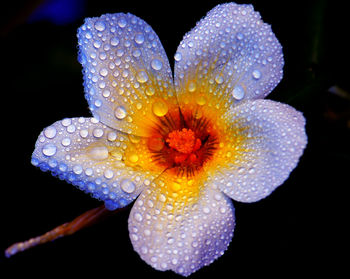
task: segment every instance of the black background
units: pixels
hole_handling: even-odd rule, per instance
[[[349,148],[350,110],[349,93],[343,98],[327,91],[332,86],[337,85],[349,92],[349,52],[346,41],[349,28],[345,7],[335,1],[238,1],[237,3],[252,3],[261,14],[264,21],[270,24],[284,49],[285,60],[284,77],[282,81],[268,98],[290,104],[303,112],[307,120],[308,146],[299,164],[286,182],[268,197],[260,202],[249,204],[234,202],[236,210],[236,226],[234,238],[225,254],[208,267],[203,268],[190,277],[197,278],[227,274],[234,278],[277,275],[281,278],[291,275],[297,276],[323,274],[329,270],[333,275],[343,267],[342,258],[346,250],[345,229],[348,219],[348,196],[345,192],[349,186],[350,156]],[[43,128],[64,117],[91,116],[83,93],[81,67],[77,60],[77,45],[76,30],[83,22],[84,17],[98,16],[104,13],[129,12],[144,19],[157,32],[173,67],[173,56],[182,37],[211,9],[221,1],[108,1],[85,1],[80,14],[73,22],[63,25],[56,25],[48,21],[28,21],[28,17],[39,1],[9,3],[8,7],[1,11],[1,100],[2,108],[1,125],[2,173],[1,192],[1,245],[0,250],[4,251],[12,243],[42,234],[58,225],[71,220],[85,211],[102,204],[67,183],[42,172],[30,164],[30,159],[37,137]],[[70,236],[19,254],[9,259],[0,254],[0,278],[16,278],[16,274],[41,277],[63,276],[67,277],[96,275],[98,279],[108,276],[115,278],[135,277],[141,275],[147,278],[174,278],[179,276],[171,272],[158,272],[144,262],[133,249],[129,238],[127,224],[130,207],[126,210],[92,227]],[[4,275],[6,270],[10,270],[10,275]]]

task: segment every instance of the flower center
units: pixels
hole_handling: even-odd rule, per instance
[[[195,138],[195,133],[190,129],[183,128],[183,129],[179,131],[180,130],[172,131],[172,132],[168,134],[168,139],[167,137],[166,141],[169,145],[171,147],[180,152],[185,154],[189,154],[199,149],[201,145],[201,140],[197,138]]]
[[[218,137],[209,120],[204,117],[198,117],[190,110],[174,110],[169,112],[159,126],[155,127],[148,139],[147,145],[149,150],[152,154],[153,161],[158,165],[162,166],[166,170],[172,170],[177,175],[191,177],[197,173],[212,156],[217,147],[218,141]]]

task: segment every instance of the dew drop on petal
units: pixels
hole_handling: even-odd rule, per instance
[[[148,81],[148,77],[147,73],[143,70],[139,71],[136,75],[136,78],[138,82],[143,83],[147,82]]]
[[[49,126],[51,127],[47,127],[44,131],[44,134],[46,137],[51,139],[55,137],[57,132],[55,127],[53,126]]]
[[[129,193],[129,194],[134,192],[136,188],[135,184],[130,180],[129,179],[125,179],[121,181],[120,186],[123,191],[127,193]]]
[[[196,83],[194,82],[190,82],[188,85],[188,91],[190,92],[194,92],[196,89]]]
[[[218,74],[215,78],[215,82],[218,84],[222,84],[224,81],[223,77],[221,76],[223,75]]]
[[[127,113],[124,107],[123,106],[119,106],[114,110],[114,114],[117,119],[121,120],[125,118]]]
[[[182,56],[180,52],[177,52],[174,57],[175,60],[179,62],[182,58]]]
[[[97,31],[102,31],[100,32],[104,31],[106,26],[105,25],[103,21],[96,21],[94,26]]]
[[[118,21],[118,23],[119,27],[124,28],[127,24],[127,20],[126,22],[125,18],[120,18]]]
[[[110,39],[110,44],[113,46],[117,46],[119,43],[119,39],[116,37],[114,37]]]
[[[153,69],[159,71],[157,70],[161,70],[162,66],[162,62],[158,59],[153,59],[151,62],[151,66]]]
[[[142,44],[144,42],[144,38],[145,39],[143,34],[137,34],[135,37],[135,42],[138,44]]]
[[[55,145],[53,144],[47,144],[43,146],[42,151],[44,155],[48,156],[52,156],[56,154],[57,149]]]
[[[149,86],[149,87],[146,88],[145,93],[149,96],[151,96],[155,94],[155,90],[154,87]]]
[[[260,79],[261,77],[261,72],[258,70],[254,70],[252,73],[253,78],[256,79]]]
[[[168,110],[168,106],[167,105],[164,101],[160,100],[155,102],[154,102],[152,106],[152,110],[155,115],[159,117],[161,117],[167,114]]]
[[[243,87],[240,85],[236,85],[232,91],[232,95],[235,99],[240,100],[244,97],[245,92]]]

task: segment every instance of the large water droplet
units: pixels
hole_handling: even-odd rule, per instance
[[[90,148],[87,153],[87,154],[91,159],[99,161],[100,160],[104,160],[108,158],[108,153],[109,155],[108,148],[105,146],[96,146],[91,148]]]
[[[51,126],[49,127],[48,127],[44,130],[44,134],[47,138],[51,138],[50,139],[55,137],[57,132],[55,127]]]
[[[136,188],[135,184],[130,180],[129,179],[125,179],[121,181],[120,186],[123,191],[127,193],[129,193],[129,194],[134,192]]]
[[[143,70],[139,71],[136,75],[136,78],[138,82],[143,83],[147,82],[148,81],[148,77],[147,73]]]
[[[127,113],[124,107],[122,106],[118,106],[114,111],[115,117],[120,120],[124,119],[126,117]]]
[[[162,62],[158,59],[153,59],[151,62],[151,66],[153,69],[159,71],[157,70],[161,70],[162,66]]]
[[[167,114],[168,110],[168,107],[164,100],[160,100],[153,103],[152,108],[153,113],[157,116],[160,117],[161,117]]]
[[[53,144],[47,144],[43,146],[42,151],[44,155],[49,156],[54,156],[52,155],[56,154],[57,149],[55,145]]]
[[[94,26],[96,30],[100,31],[104,31],[106,26],[105,25],[103,21],[96,21]]]
[[[240,85],[236,85],[232,91],[232,95],[235,99],[240,100],[244,97],[245,92],[243,87]]]

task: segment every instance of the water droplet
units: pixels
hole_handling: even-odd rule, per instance
[[[127,113],[124,107],[122,106],[118,106],[114,111],[115,117],[120,120],[124,119],[126,117]]]
[[[145,93],[149,96],[150,96],[154,95],[155,91],[154,87],[149,86],[149,87],[146,88]]]
[[[138,82],[143,83],[147,82],[148,81],[148,77],[147,73],[143,70],[139,71],[136,75],[136,78]]]
[[[209,207],[203,207],[203,211],[205,214],[209,214],[211,211]]]
[[[162,62],[158,59],[153,59],[151,62],[151,66],[153,69],[159,71],[157,70],[161,70],[162,66]]]
[[[155,115],[159,117],[161,117],[167,114],[168,110],[168,107],[165,101],[161,100],[157,100],[159,101],[154,102],[152,106],[152,110]]]
[[[175,56],[174,57],[175,60],[179,62],[182,58],[182,56],[180,52],[176,52]]]
[[[190,92],[194,92],[196,89],[196,83],[194,82],[189,82],[188,87],[188,91]]]
[[[94,137],[99,138],[103,136],[104,132],[103,130],[99,128],[95,128],[93,131],[93,136],[96,136]]]
[[[124,19],[123,17],[119,19],[118,22],[119,27],[124,28],[126,26],[127,22],[125,19],[125,17]]]
[[[55,145],[51,144],[47,144],[43,146],[42,151],[44,155],[49,156],[54,156],[52,155],[56,154],[57,149]]]
[[[235,99],[240,100],[244,97],[245,92],[243,87],[240,85],[236,85],[232,91],[232,95]]]
[[[221,74],[218,74],[215,78],[215,82],[218,84],[222,84],[224,81],[224,79]]]
[[[252,73],[253,78],[256,79],[260,79],[261,77],[261,72],[258,70],[254,70]]]
[[[117,46],[119,43],[119,39],[117,37],[113,37],[112,39],[111,37],[110,44],[113,46]]]
[[[71,139],[69,138],[64,138],[63,140],[62,138],[61,144],[66,147],[67,145],[68,147],[71,143]]]
[[[73,172],[76,174],[81,174],[83,171],[83,169],[81,165],[75,165],[73,168]]]
[[[108,149],[106,146],[94,146],[87,151],[87,155],[94,160],[103,160],[107,159],[109,154]]]
[[[139,222],[141,222],[143,219],[142,215],[138,212],[135,212],[134,215],[135,220]]]
[[[135,42],[138,44],[142,44],[144,42],[144,38],[145,39],[143,34],[137,34],[135,37]]]
[[[107,76],[108,72],[109,71],[105,68],[102,68],[100,71],[100,75],[104,77]]]
[[[48,127],[44,130],[44,134],[46,137],[51,139],[55,137],[57,132],[55,127],[51,126],[49,127]]]
[[[242,33],[237,33],[236,37],[237,37],[238,40],[242,40],[244,36]]]
[[[107,89],[103,91],[102,95],[107,98],[108,97],[110,96],[111,92]]]
[[[206,104],[206,99],[204,95],[199,95],[196,99],[196,103],[201,106],[204,106],[202,105]]]
[[[135,163],[139,160],[139,156],[135,153],[133,153],[129,155],[128,158],[131,163]]]
[[[109,169],[104,172],[104,177],[107,179],[111,179],[114,175],[113,171]]]
[[[96,21],[94,25],[95,29],[102,32],[103,31],[104,31],[106,26],[105,25],[103,21]]]
[[[134,192],[136,188],[135,184],[130,180],[129,179],[125,179],[121,181],[120,186],[123,191],[127,193],[129,193],[129,194]]]

